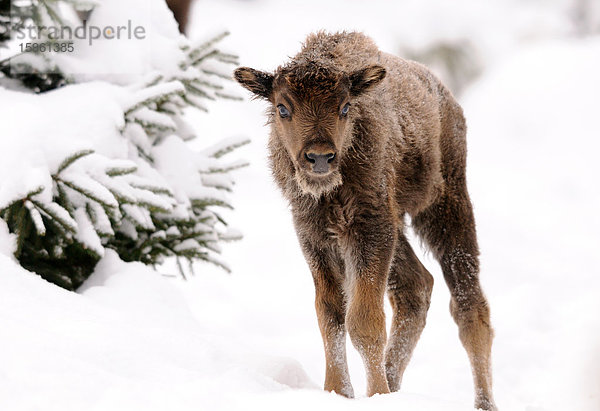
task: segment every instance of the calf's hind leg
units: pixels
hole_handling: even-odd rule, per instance
[[[441,265],[444,277],[451,294],[450,311],[459,329],[459,337],[469,357],[475,385],[475,408],[487,410],[496,410],[492,393],[491,352],[493,333],[490,323],[489,306],[480,286],[479,273],[478,247],[476,238],[475,223],[464,177],[460,177],[456,185],[449,187],[441,198],[428,208],[413,218],[412,222],[413,226],[431,248]]]
[[[390,391],[399,391],[403,374],[411,358],[413,351],[425,325],[427,312],[429,307],[433,283],[433,277],[420,262],[405,237],[401,234],[398,241],[388,280],[388,295],[393,311],[392,325],[386,349],[385,360],[386,375]]]

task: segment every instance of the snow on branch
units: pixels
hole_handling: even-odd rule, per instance
[[[245,165],[243,161],[223,161],[223,157],[249,141],[245,138],[229,139],[202,151],[195,151],[186,142],[196,137],[195,129],[186,121],[186,109],[191,106],[207,112],[206,103],[223,98],[240,98],[227,92],[223,79],[230,79],[231,65],[237,64],[237,56],[219,50],[216,46],[228,33],[223,33],[194,46],[174,29],[172,37],[161,30],[160,54],[171,57],[157,62],[155,56],[145,56],[142,48],[130,51],[138,54],[129,59],[116,46],[113,56],[102,56],[117,63],[127,64],[137,60],[146,62],[153,69],[125,84],[115,78],[115,85],[105,75],[101,80],[77,84],[78,61],[74,59],[66,64],[64,60],[30,54],[22,56],[21,63],[31,68],[42,61],[37,75],[16,78],[37,93],[70,83],[50,93],[34,94],[0,88],[0,102],[10,102],[8,115],[16,122],[0,123],[0,138],[5,149],[0,152],[0,216],[18,238],[16,256],[25,267],[66,288],[75,289],[91,272],[106,248],[114,249],[123,260],[157,264],[170,257],[212,262],[228,270],[227,265],[216,257],[221,249],[219,242],[242,238],[240,234],[229,228],[217,209],[233,207],[227,194],[233,190],[234,179],[230,172]],[[62,0],[31,2],[26,11],[30,19],[52,25],[69,23],[60,13]],[[78,10],[92,11],[96,8],[118,15],[129,6],[116,2],[109,3],[68,0],[69,5]],[[167,12],[165,6],[153,0],[146,5],[158,13]],[[56,68],[52,77],[41,75],[50,66]],[[7,75],[6,65],[0,64],[1,75]],[[74,75],[62,74],[63,68]]]

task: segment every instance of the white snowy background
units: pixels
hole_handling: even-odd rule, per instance
[[[240,55],[241,64],[264,70],[272,70],[298,51],[305,35],[316,29],[354,29],[366,31],[385,52],[420,49],[441,40],[471,40],[483,71],[459,96],[468,121],[469,187],[477,218],[482,261],[481,280],[491,306],[495,332],[493,356],[495,398],[501,410],[600,410],[600,178],[598,117],[600,106],[600,35],[578,36],[578,27],[573,24],[572,1],[510,1],[351,1],[201,0],[194,5],[189,37],[200,39],[227,27],[232,33],[223,46]],[[358,398],[352,401],[321,390],[324,374],[322,344],[316,321],[312,280],[297,244],[288,208],[271,179],[267,164],[264,102],[246,101],[213,103],[208,114],[190,113],[189,120],[198,128],[198,149],[228,137],[249,136],[253,142],[236,153],[252,164],[238,173],[232,200],[237,209],[226,217],[245,234],[243,241],[225,246],[223,257],[234,271],[229,275],[210,265],[196,265],[196,276],[185,282],[158,274],[143,265],[122,263],[113,252],[107,252],[93,275],[78,293],[67,292],[18,267],[10,255],[15,244],[0,220],[0,410],[235,410],[240,409],[419,410],[471,410],[473,393],[469,363],[448,310],[449,295],[437,263],[413,240],[413,245],[436,281],[427,324],[398,393],[365,399],[365,379],[361,360],[348,342],[350,373]],[[167,265],[159,270],[166,275],[175,271]]]

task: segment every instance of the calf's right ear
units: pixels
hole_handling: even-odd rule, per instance
[[[260,97],[268,100],[272,91],[274,75],[268,73],[259,71],[246,67],[240,67],[234,71],[234,79],[245,88],[253,93],[256,97]]]

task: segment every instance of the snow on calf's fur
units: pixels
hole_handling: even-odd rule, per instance
[[[485,409],[495,409],[492,393],[490,357],[492,338],[488,306],[478,280],[478,250],[473,213],[466,187],[466,129],[462,110],[448,90],[423,66],[380,51],[369,38],[360,33],[318,33],[308,36],[301,51],[286,64],[269,74],[248,68],[237,68],[235,79],[258,97],[268,100],[272,105],[268,115],[271,129],[269,144],[271,166],[276,181],[291,205],[297,235],[315,282],[317,314],[325,348],[326,366],[325,389],[352,397],[344,343],[346,330],[367,367],[368,395],[398,390],[405,369],[424,326],[434,279],[417,258],[404,235],[403,217],[411,215],[415,230],[439,261],[452,296],[451,312],[459,327],[460,338],[470,358],[475,384],[475,406]],[[394,311],[389,340],[386,334],[383,304],[386,289]]]

